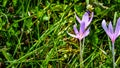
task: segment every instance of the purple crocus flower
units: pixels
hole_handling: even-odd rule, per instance
[[[104,19],[102,22],[102,26],[106,33],[110,38],[112,42],[113,43],[114,43],[116,39],[120,34],[120,17],[117,21],[116,27],[114,31],[114,29],[110,20],[110,24],[109,22],[108,27],[106,25],[106,21]]]
[[[77,16],[76,12],[75,14],[76,18],[79,23],[83,23],[84,21],[85,25],[85,27],[86,29],[91,22],[93,18],[94,14],[93,12],[88,11],[86,12],[85,12],[82,18],[82,20],[79,20],[81,19]]]
[[[93,18],[93,12],[91,12],[87,11],[87,13],[86,11],[82,18],[82,20],[80,20],[80,19],[76,14],[75,12],[75,15],[77,20],[80,24],[80,29],[78,30],[76,26],[77,26],[76,23],[73,27],[75,34],[75,35],[68,33],[69,35],[80,40],[80,41],[88,35],[90,31],[89,32],[89,27],[87,30],[88,25],[89,25]]]
[[[85,27],[85,23],[83,23],[85,22],[81,23],[79,31],[76,26],[77,26],[76,23],[73,27],[75,34],[75,35],[68,33],[69,35],[80,40],[81,40],[88,35],[90,31],[89,32],[89,27],[86,31]]]
[[[79,39],[80,43],[80,62],[83,64],[79,66],[81,67],[79,68],[81,68],[85,65],[81,62],[83,62],[83,57],[82,56],[84,49],[84,39],[83,42],[83,46],[81,46],[81,40],[87,36],[88,36],[89,32],[90,33],[89,29],[91,28],[87,28],[91,21],[92,21],[93,15],[93,11],[92,13],[90,12],[85,12],[85,15],[84,13],[83,17],[81,21],[80,19],[76,14],[75,12],[75,14],[76,18],[80,25],[79,30],[77,29],[77,25],[76,23],[73,27],[75,34],[75,35],[68,33],[69,35],[75,38]]]

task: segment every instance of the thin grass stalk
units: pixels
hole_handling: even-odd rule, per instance
[[[86,4],[89,5],[89,0],[86,0]]]

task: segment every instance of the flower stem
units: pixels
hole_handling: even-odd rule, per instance
[[[113,68],[115,68],[115,57],[114,46],[114,41],[112,44],[112,49],[113,61]]]
[[[81,43],[81,39],[80,42],[80,68],[84,68],[83,59],[83,49]]]
[[[84,56],[84,46],[85,38],[83,38],[82,50],[82,56]],[[84,68],[84,62],[82,63],[83,65]]]
[[[85,38],[83,38],[83,42],[82,47],[83,45],[82,49],[82,53],[84,56],[84,46]]]

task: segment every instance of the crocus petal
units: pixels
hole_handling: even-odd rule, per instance
[[[86,11],[82,18],[82,22],[85,22],[85,27],[86,27],[91,23],[88,23],[89,19],[89,15]]]
[[[89,31],[90,29],[89,27],[84,33],[82,38],[86,38],[84,37],[89,36],[87,35],[91,32]]]
[[[67,34],[75,38],[77,38],[76,35],[74,35],[70,33],[66,32],[69,33]]]
[[[93,18],[94,14],[92,11],[88,24],[89,25]],[[87,25],[86,24],[86,26],[87,26]]]
[[[106,33],[108,33],[108,30],[106,25],[106,21],[104,19],[102,22],[102,26]]]
[[[117,21],[116,27],[115,30],[115,34],[117,38],[120,34],[120,17]]]
[[[78,22],[81,23],[82,22],[79,17],[78,17],[76,13],[75,12],[75,16]]]
[[[106,25],[106,21],[104,19],[102,22],[102,26],[106,33],[111,39],[112,37],[112,36],[108,29]]]
[[[85,22],[84,22],[80,24],[80,28],[79,33],[82,34],[84,33],[85,29]]]
[[[73,27],[74,31],[76,35],[78,34],[78,30],[76,26],[78,25],[76,23]]]
[[[111,21],[110,22],[108,26],[109,31],[112,35],[113,33],[113,27]]]

